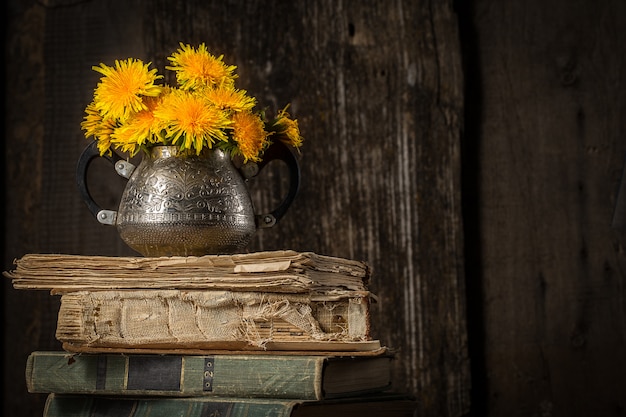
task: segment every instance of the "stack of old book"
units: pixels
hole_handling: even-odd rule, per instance
[[[131,416],[135,417],[186,416],[354,416],[359,415],[412,416],[417,404],[410,398],[392,389],[392,352],[370,335],[370,306],[375,297],[368,289],[370,270],[364,262],[306,252],[272,251],[243,254],[193,257],[116,257],[44,254],[28,254],[15,261],[15,270],[4,272],[16,289],[47,290],[60,298],[56,335],[64,351],[32,351],[26,365],[26,380],[29,392],[49,394],[44,417]]]

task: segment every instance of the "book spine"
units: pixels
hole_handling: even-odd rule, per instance
[[[269,342],[294,341],[339,341],[348,342],[370,340],[370,326],[369,303],[365,297],[349,297],[338,300],[316,302],[304,295],[243,292],[224,292],[140,290],[136,291],[80,291],[62,295],[57,323],[56,336],[59,341],[87,347],[143,347],[150,346],[185,347],[203,343],[226,342],[244,342],[256,347],[262,347]]]
[[[315,356],[243,355],[226,356],[156,355],[87,354],[71,355],[64,352],[33,352],[28,357],[26,367],[26,380],[28,391],[34,393],[170,396],[174,397],[193,396],[279,398],[304,399],[322,399],[322,377],[324,358]]]
[[[216,399],[208,400],[195,397],[179,398],[112,398],[92,396],[73,396],[59,395],[53,393],[48,396],[44,410],[43,417],[169,417],[173,416],[186,417],[210,417],[214,416],[227,417],[239,417],[266,416],[285,417],[290,416],[295,403],[293,401],[283,400],[264,401],[259,399]]]

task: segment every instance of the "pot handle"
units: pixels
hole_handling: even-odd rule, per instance
[[[289,174],[289,189],[285,197],[278,207],[269,213],[255,216],[257,228],[266,228],[273,227],[284,215],[294,200],[298,192],[300,185],[300,168],[298,162],[294,153],[287,145],[280,141],[276,141],[266,150],[262,161],[256,164],[258,166],[258,170],[255,175],[259,172],[273,160],[282,160],[287,166]]]
[[[91,195],[87,183],[87,172],[90,165],[93,160],[98,157],[104,158],[112,164],[119,175],[127,179],[130,177],[135,168],[133,164],[123,159],[116,153],[112,151],[112,155],[105,155],[101,156],[97,146],[97,142],[93,141],[83,151],[78,161],[76,172],[76,180],[80,195],[90,211],[99,222],[106,225],[115,225],[117,215],[117,211],[102,209],[95,201]]]

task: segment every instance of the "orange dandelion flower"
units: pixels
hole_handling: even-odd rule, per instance
[[[258,115],[249,112],[235,113],[233,119],[233,137],[238,147],[240,154],[244,157],[244,162],[251,161],[256,162],[260,161],[260,155],[262,151],[268,144],[268,134],[264,129],[264,123]]]
[[[277,134],[283,142],[296,148],[298,148],[302,145],[303,139],[301,135],[297,120],[291,119],[289,113],[287,113],[286,108],[281,111],[273,122],[271,130]]]

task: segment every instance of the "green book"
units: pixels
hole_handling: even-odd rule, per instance
[[[35,393],[87,394],[179,397],[191,396],[282,398],[314,400],[345,397],[386,390],[391,387],[391,355],[366,356],[282,355],[266,354],[231,354],[207,355],[139,354],[104,353],[100,354],[72,353],[61,351],[35,351],[28,356],[26,367],[26,380],[28,392]]]
[[[416,411],[416,403],[413,399],[400,395],[356,397],[340,400],[326,400],[320,401],[285,399],[187,397],[183,398],[163,397],[110,397],[81,395],[66,395],[53,393],[48,396],[44,411],[43,417],[211,417],[224,417],[353,417],[374,416],[397,417],[413,417]]]

